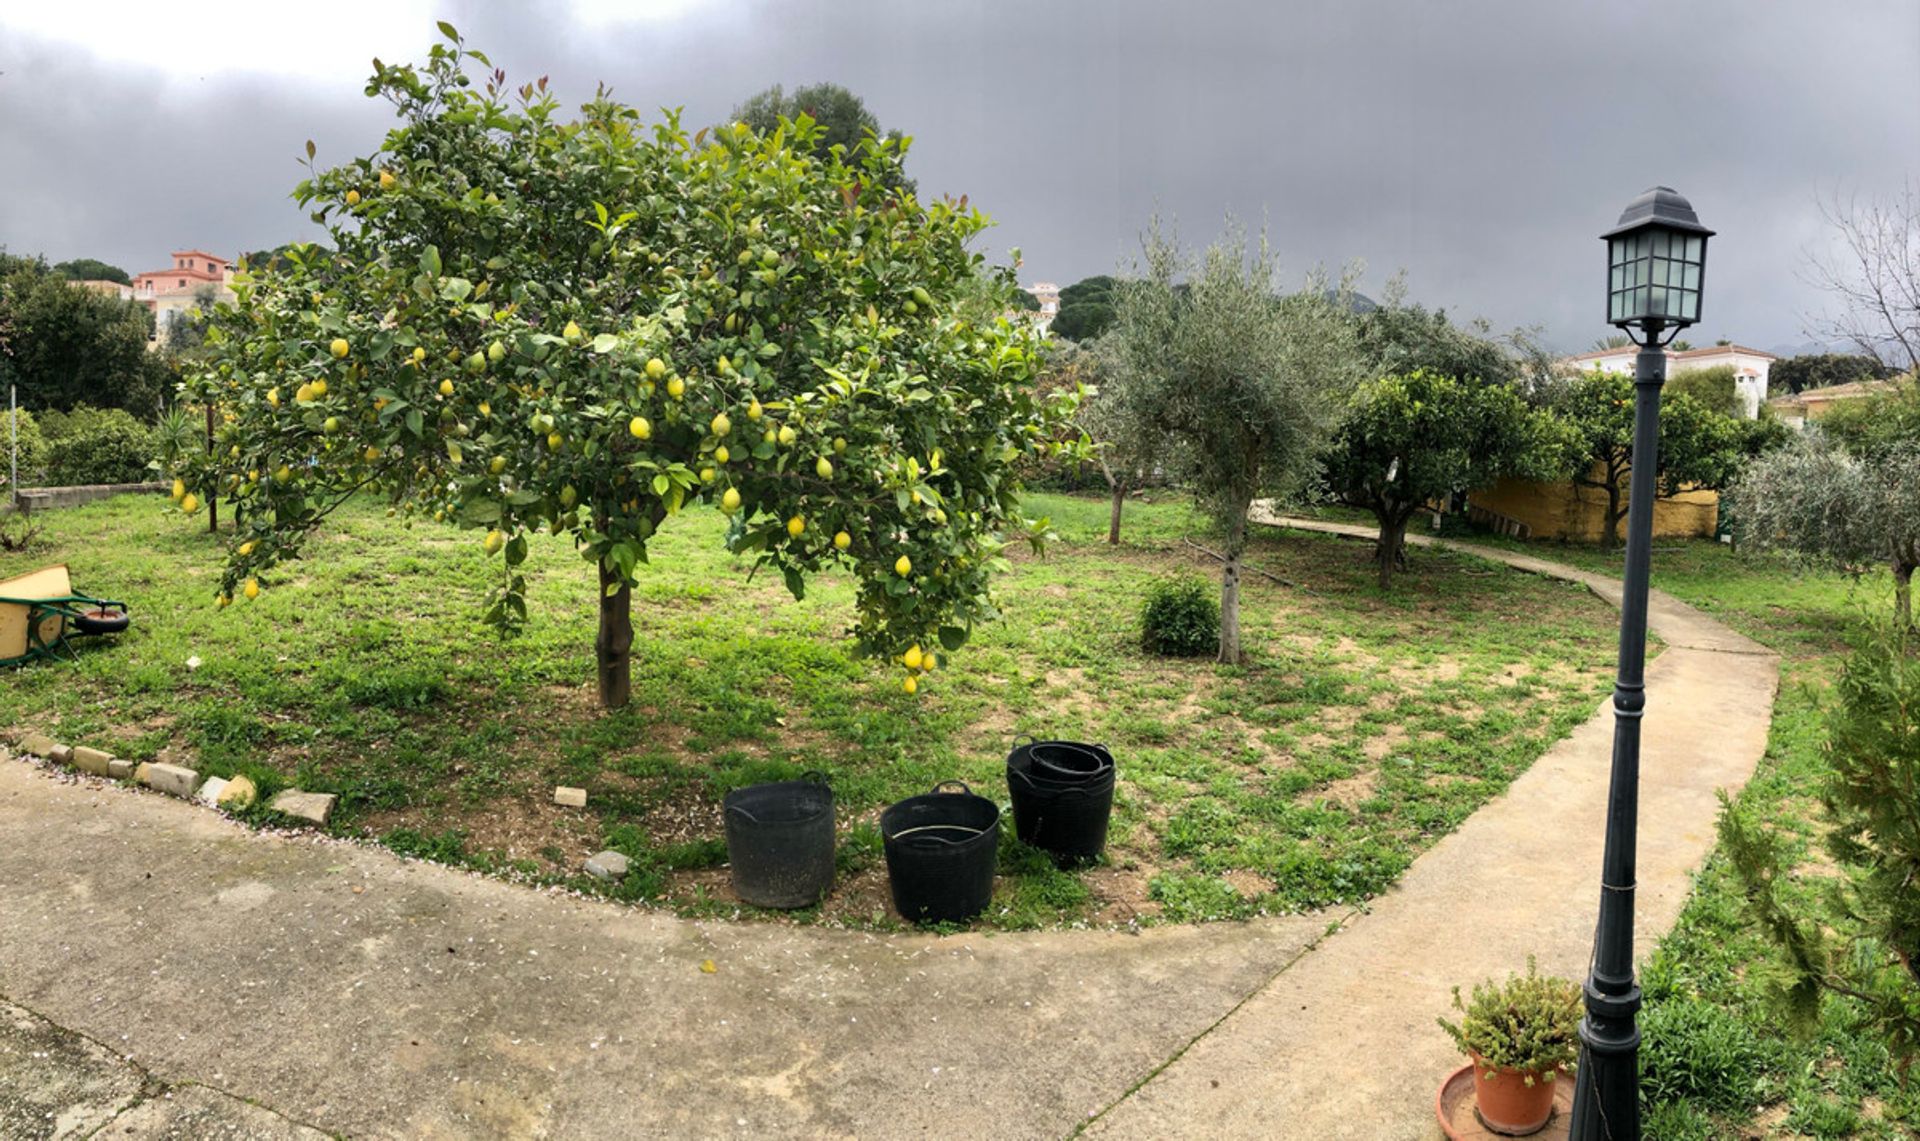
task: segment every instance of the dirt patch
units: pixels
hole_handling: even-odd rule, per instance
[[[1095,899],[1096,905],[1092,919],[1095,924],[1121,925],[1160,914],[1162,906],[1149,898],[1151,873],[1148,869],[1137,866],[1103,866],[1090,869],[1083,874],[1083,880]]]
[[[1368,759],[1376,763],[1382,761],[1410,740],[1409,734],[1403,726],[1396,724],[1387,725],[1383,732],[1365,741],[1362,748]]]
[[[1350,777],[1334,781],[1318,791],[1303,794],[1302,799],[1312,802],[1326,800],[1331,801],[1351,811],[1374,795],[1377,787],[1378,771],[1369,769]]]
[[[1272,882],[1264,875],[1246,869],[1235,869],[1222,873],[1221,878],[1243,898],[1253,899],[1270,893],[1274,890]]]

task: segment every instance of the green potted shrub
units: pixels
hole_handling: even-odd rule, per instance
[[[1476,1105],[1482,1123],[1493,1132],[1519,1137],[1539,1131],[1551,1116],[1555,1082],[1575,1069],[1579,1047],[1577,1032],[1581,1017],[1580,987],[1568,980],[1539,974],[1533,956],[1529,956],[1526,975],[1511,975],[1503,984],[1488,980],[1473,987],[1470,1001],[1463,1000],[1459,987],[1453,989],[1453,1007],[1463,1014],[1458,1024],[1443,1017],[1437,1021],[1472,1060]]]

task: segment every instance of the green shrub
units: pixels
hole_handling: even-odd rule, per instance
[[[15,443],[15,432],[17,427],[17,460],[21,487],[37,486],[44,478],[47,444],[41,427],[31,412],[21,409],[10,415],[17,416],[17,426],[9,417],[10,413],[0,412],[0,486],[5,486],[10,477],[12,449]]]
[[[1142,643],[1147,652],[1171,656],[1197,656],[1215,652],[1219,647],[1220,611],[1217,595],[1210,584],[1196,575],[1182,574],[1161,580],[1150,587],[1142,612]]]
[[[1453,989],[1453,1007],[1464,1015],[1459,1024],[1442,1017],[1437,1020],[1463,1053],[1476,1056],[1490,1067],[1503,1067],[1526,1073],[1552,1074],[1574,1068],[1579,1053],[1578,1028],[1582,1015],[1580,988],[1568,980],[1539,974],[1535,960],[1529,955],[1526,975],[1510,975],[1504,983],[1486,982],[1475,984],[1470,1001],[1463,1000],[1458,986]]]
[[[48,413],[42,430],[48,439],[45,468],[47,483],[57,486],[135,482],[153,478],[148,463],[153,459],[153,431],[125,411],[117,409],[101,410],[81,407],[66,414]]]
[[[1650,1102],[1685,1101],[1721,1113],[1744,1113],[1755,1101],[1755,1086],[1766,1060],[1763,1046],[1733,1012],[1697,998],[1674,998],[1648,1007],[1639,1019],[1642,1038],[1640,1057],[1642,1095]]]

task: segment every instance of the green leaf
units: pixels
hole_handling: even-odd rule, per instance
[[[666,474],[656,474],[653,479],[651,484],[655,497],[664,497],[671,482]]]
[[[442,267],[441,257],[437,246],[429,245],[422,252],[419,259],[419,265],[422,272],[436,278],[440,275]]]
[[[529,547],[525,534],[517,534],[506,544],[505,553],[506,565],[510,567],[521,565],[528,556]]]
[[[476,499],[467,501],[462,507],[460,514],[462,519],[468,523],[477,525],[494,523],[500,519],[502,511],[499,503],[491,499]]]
[[[594,337],[591,346],[593,352],[602,354],[612,351],[618,344],[618,338],[612,333],[600,333]]]
[[[796,568],[784,567],[782,571],[786,586],[796,600],[803,600],[805,596],[805,578]]]
[[[437,21],[437,27],[443,36],[449,40],[457,43],[460,37],[455,28],[451,23],[444,20]]]
[[[465,278],[457,277],[450,277],[442,284],[440,292],[442,297],[447,300],[457,302],[463,302],[472,293],[473,287],[472,283]]]
[[[969,636],[969,631],[962,627],[946,625],[939,628],[938,637],[943,648],[951,652],[959,650],[966,642]]]
[[[409,408],[406,413],[405,423],[409,433],[417,437],[423,435],[423,421],[420,411],[416,408]]]

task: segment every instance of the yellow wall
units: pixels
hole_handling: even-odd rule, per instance
[[[1604,491],[1567,482],[1548,484],[1504,478],[1491,487],[1470,493],[1469,503],[1517,521],[1529,528],[1531,537],[1596,542],[1603,540],[1605,531],[1606,497]],[[1714,491],[1692,491],[1655,501],[1654,537],[1712,537],[1716,532],[1719,496]],[[1621,521],[1623,539],[1627,520]]]

